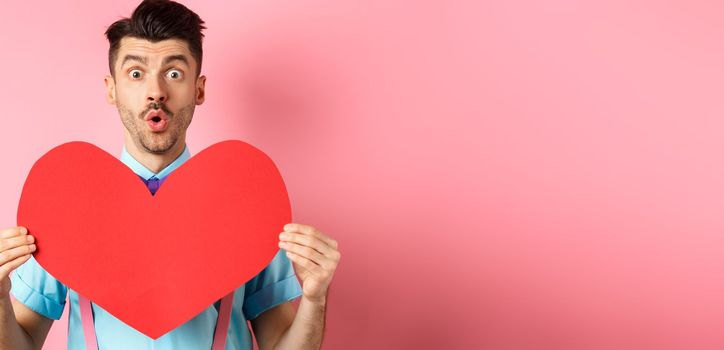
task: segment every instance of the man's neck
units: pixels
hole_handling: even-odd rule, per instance
[[[152,153],[139,150],[135,143],[131,140],[126,139],[125,145],[126,149],[131,156],[148,169],[154,173],[158,173],[179,157],[185,148],[185,142],[179,142],[166,152],[161,154]]]

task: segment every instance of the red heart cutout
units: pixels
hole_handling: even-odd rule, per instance
[[[156,339],[194,317],[216,301],[254,277],[268,265],[278,251],[278,234],[291,219],[291,207],[282,177],[271,159],[261,151],[242,141],[224,141],[205,149],[171,173],[154,197],[134,172],[108,153],[89,143],[72,141],[52,149],[34,164],[25,182],[18,208],[18,225],[26,226],[37,239],[36,260],[54,277],[72,289],[91,300],[122,321],[151,338]]]

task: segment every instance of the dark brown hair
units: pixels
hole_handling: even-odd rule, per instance
[[[196,77],[200,74],[203,50],[202,45],[204,22],[198,15],[183,5],[169,0],[144,0],[134,11],[130,18],[123,18],[115,22],[107,28],[105,34],[110,44],[108,55],[110,72],[115,77],[114,68],[121,39],[125,37],[131,37],[148,40],[155,43],[167,39],[180,39],[187,42],[190,52],[197,63]]]

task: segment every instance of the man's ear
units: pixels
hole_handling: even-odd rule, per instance
[[[104,79],[104,81],[106,88],[107,92],[106,97],[108,105],[109,104],[115,105],[116,103],[115,83],[114,79],[111,75],[107,75]]]
[[[206,76],[202,75],[197,78],[196,87],[196,105],[200,105],[204,102],[205,98],[205,88]]]

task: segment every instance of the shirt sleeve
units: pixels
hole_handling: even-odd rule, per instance
[[[11,293],[18,301],[34,311],[48,318],[58,320],[61,318],[65,305],[68,288],[53,277],[39,265],[32,255],[31,258],[11,273]]]
[[[243,306],[243,311],[246,319],[251,320],[268,310],[284,302],[292,300],[302,295],[302,289],[295,273],[291,262],[286,255],[284,250],[280,249],[269,265],[245,285],[245,296]]]

